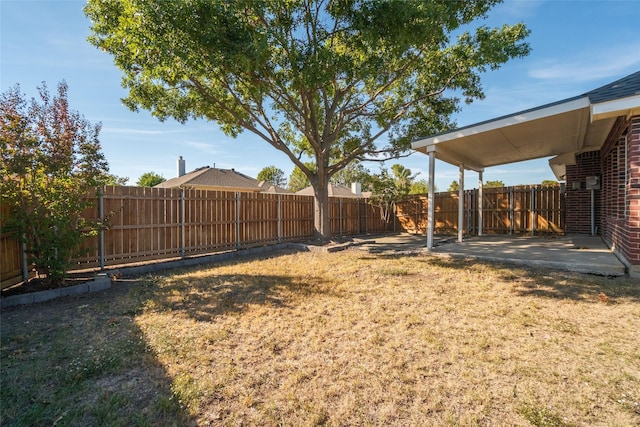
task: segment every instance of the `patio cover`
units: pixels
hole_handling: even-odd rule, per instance
[[[575,164],[575,154],[601,149],[617,117],[640,115],[640,71],[581,95],[435,135],[416,140],[412,144],[412,148],[429,155],[429,180],[434,183],[435,158],[460,167],[460,194],[464,189],[464,169],[480,172],[479,186],[480,198],[482,193],[482,175],[484,168],[494,166],[552,156],[548,163],[559,181],[565,179],[566,165]],[[431,186],[429,196],[428,249],[433,248],[433,186]],[[458,240],[462,241],[462,211],[460,207]]]

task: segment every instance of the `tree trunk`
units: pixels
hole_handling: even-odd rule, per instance
[[[316,237],[325,240],[329,240],[331,236],[329,209],[328,179],[325,174],[318,171],[312,183],[314,191],[314,227]]]

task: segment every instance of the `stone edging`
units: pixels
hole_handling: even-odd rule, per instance
[[[93,280],[88,282],[77,285],[23,294],[0,298],[0,306],[2,309],[14,306],[21,305],[38,303],[62,297],[84,294],[84,293],[101,291],[111,288],[111,278],[105,273],[99,273]]]

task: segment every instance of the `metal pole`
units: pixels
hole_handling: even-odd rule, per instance
[[[534,236],[535,234],[535,224],[537,220],[537,218],[535,212],[535,188],[532,187],[531,190],[531,235]]]
[[[483,171],[479,171],[479,178],[478,199],[477,203],[478,207],[478,236],[482,236],[483,232]]]
[[[428,204],[428,215],[427,238],[427,249],[429,250],[433,249],[434,245],[433,241],[434,235],[434,223],[435,187],[434,185],[435,181],[435,147],[429,147],[429,181]]]
[[[357,201],[357,234],[359,235],[361,234],[361,230],[360,206],[362,199],[359,198]]]
[[[240,230],[241,224],[241,194],[240,192],[236,192],[236,249],[238,250],[240,249],[241,237],[241,228]]]
[[[339,198],[339,237],[342,237],[343,233],[343,202],[342,198]]]
[[[509,234],[512,235],[514,230],[514,216],[515,218],[514,211],[514,188],[510,186],[509,197],[509,204],[510,208],[509,215],[509,219],[510,225],[509,230]]]
[[[420,219],[422,208],[421,209],[422,202],[419,196],[416,196],[414,200],[416,201],[413,204],[415,212],[415,217],[414,222],[415,226],[414,229],[416,234],[418,234],[420,230]]]
[[[100,271],[104,270],[105,266],[105,247],[104,224],[104,192],[102,186],[99,190],[99,207],[99,219],[100,223],[99,238],[99,254],[98,252],[99,259]]]
[[[25,237],[23,234],[23,239],[21,243],[21,263],[22,275],[22,279],[25,283],[29,278],[28,264],[27,257],[27,249],[25,241]]]
[[[398,218],[398,207],[394,202],[393,207],[393,231],[395,234],[396,230],[396,226],[398,221],[396,221]]]
[[[277,225],[278,243],[282,243],[282,219],[281,200],[281,196],[279,193],[277,196]]]
[[[185,259],[186,245],[186,239],[185,216],[185,198],[184,189],[181,189],[180,196],[180,218],[181,240],[181,257]]]
[[[590,191],[591,201],[591,236],[595,236],[596,232],[595,231],[595,192],[592,188]]]
[[[458,205],[458,242],[462,242],[463,238],[464,208],[464,166],[460,164],[459,171],[459,189],[458,198],[459,196]]]
[[[365,203],[365,234],[368,234],[368,207],[369,203],[368,199]]]
[[[467,217],[467,233],[468,235],[472,235],[471,223],[472,203],[472,190],[466,191],[467,207],[466,211]]]

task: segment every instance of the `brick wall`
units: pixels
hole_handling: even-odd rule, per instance
[[[602,237],[613,249],[625,257],[630,264],[640,265],[640,115],[628,120],[619,117],[600,153],[602,158],[602,207],[600,221],[602,225]]]
[[[627,190],[627,218],[626,222],[627,228],[623,233],[617,236],[622,252],[630,263],[634,265],[640,265],[640,116],[636,116],[630,119],[630,124],[627,136],[627,165],[628,169]]]
[[[565,229],[567,233],[572,233],[591,234],[591,191],[586,189],[586,176],[601,176],[601,160],[599,151],[592,151],[583,153],[576,155],[576,165],[567,165],[566,170],[566,224]],[[600,230],[600,215],[601,196],[602,190],[595,190],[595,226]]]

